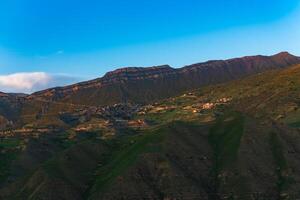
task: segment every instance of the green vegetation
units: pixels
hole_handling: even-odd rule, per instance
[[[284,120],[284,122],[290,126],[290,127],[295,128],[299,128],[300,126],[300,112],[298,109],[297,111],[289,114]]]
[[[145,118],[146,120],[156,124],[165,123],[172,121],[177,118],[181,116],[180,115],[177,110],[169,110],[167,111],[166,111],[162,113],[153,113],[147,114],[147,116]]]
[[[279,136],[275,132],[271,132],[270,135],[270,144],[274,161],[276,169],[277,183],[276,182],[278,194],[280,196],[281,193],[288,188],[289,184],[294,181],[289,177],[285,176],[284,175],[285,170],[286,171],[288,167],[287,162],[284,155],[283,150],[282,144],[281,144]]]
[[[18,150],[17,147],[19,146],[20,142],[20,140],[16,138],[1,138],[0,141],[0,183],[1,183],[6,180],[10,173],[10,165],[12,161],[16,159]]]
[[[65,149],[69,148],[74,144],[77,142],[71,139],[69,139],[69,134],[71,133],[66,132],[62,132],[64,133],[61,133],[54,138],[54,142],[60,147],[63,149]]]
[[[210,130],[209,138],[209,142],[213,149],[214,155],[214,164],[212,170],[212,175],[215,181],[215,189],[217,192],[219,185],[219,181],[220,183],[219,177],[220,173],[227,168],[233,166],[237,157],[238,152],[240,144],[240,141],[244,131],[244,120],[245,120],[243,115],[239,113],[231,113],[223,115],[219,118],[215,124]]]
[[[17,145],[18,147],[20,143],[20,139],[16,138],[1,138],[0,141],[0,149],[12,149],[17,147]]]
[[[161,127],[161,128],[150,130],[142,134],[128,137],[124,137],[117,141],[111,141],[114,148],[110,151],[112,151],[110,156],[109,154],[103,166],[104,167],[100,167],[97,173],[97,177],[91,192],[98,191],[96,192],[102,191],[110,185],[116,178],[124,173],[128,168],[134,164],[140,154],[150,152],[161,151],[160,142],[162,142],[164,137],[167,132],[167,127]]]
[[[90,136],[89,133],[87,138],[82,138],[78,141],[74,139],[70,139],[69,136],[70,132],[63,132],[61,133],[60,133],[55,137],[52,140],[55,146],[59,149],[57,153],[50,159],[44,163],[43,162],[43,166],[47,173],[48,173],[52,176],[61,177],[63,177],[63,173],[59,168],[59,163],[60,163],[63,155],[74,146],[77,144],[80,145],[90,145],[91,143],[95,138],[95,136]]]
[[[123,124],[108,122],[100,116],[92,116],[97,120],[81,123],[82,127],[87,127],[91,124],[101,125],[89,132],[76,132],[73,126],[61,123],[58,119],[52,121],[52,117],[39,119],[39,123],[28,123],[26,128],[44,127],[53,124],[65,130],[65,132],[46,135],[43,139],[39,138],[31,145],[29,159],[42,157],[46,151],[47,157],[39,160],[35,166],[41,173],[32,172],[36,177],[30,174],[25,182],[28,195],[35,195],[40,192],[55,190],[48,185],[39,187],[39,178],[43,178],[51,183],[57,179],[73,190],[78,191],[83,199],[96,198],[107,192],[116,192],[110,190],[112,186],[121,187],[123,193],[129,192],[124,184],[133,184],[134,189],[140,190],[134,181],[129,180],[131,173],[143,173],[143,157],[152,154],[148,157],[155,160],[155,166],[149,165],[150,176],[162,172],[164,176],[159,184],[153,183],[155,192],[164,195],[170,191],[176,194],[177,184],[172,185],[173,181],[181,181],[188,188],[198,188],[208,195],[212,193],[227,196],[234,199],[246,194],[259,191],[274,193],[279,196],[283,194],[292,195],[298,184],[291,178],[299,175],[297,170],[289,170],[289,163],[292,168],[297,167],[299,155],[296,147],[285,158],[286,145],[298,145],[298,136],[293,128],[300,128],[299,94],[300,66],[279,71],[272,71],[223,84],[206,87],[192,93],[164,100],[145,107],[131,119],[142,121],[126,128],[126,119]],[[9,175],[11,163],[18,155],[18,150],[21,145],[19,140],[10,138],[0,140],[0,183],[4,182]],[[283,134],[272,132],[268,134],[272,128],[271,122],[280,124]],[[117,135],[104,139],[100,137],[107,128]],[[53,114],[60,110],[63,105],[59,104],[51,107]],[[25,114],[30,114],[39,108],[28,106]],[[168,166],[160,171],[156,171],[162,159],[162,165]],[[208,103],[214,106],[203,110],[203,105]],[[242,141],[244,157],[239,152]],[[182,189],[182,196],[190,194]],[[148,178],[143,178],[143,184],[147,184]],[[245,131],[248,136],[241,140]],[[287,162],[295,158],[293,164]],[[76,111],[70,106],[67,110]],[[123,180],[114,185],[119,178]],[[260,153],[267,154],[258,158]],[[221,99],[231,99],[225,102]]]
[[[300,128],[300,121],[296,122],[294,122],[287,124],[291,127],[296,128]]]

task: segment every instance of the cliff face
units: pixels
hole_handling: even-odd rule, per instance
[[[104,77],[93,80],[64,87],[50,89],[32,94],[28,99],[40,98],[52,101],[62,101],[76,104],[99,105],[108,105],[121,102],[125,102],[144,103],[151,102],[179,94],[183,91],[198,88],[202,86],[224,82],[241,78],[246,76],[263,72],[269,70],[283,68],[300,63],[300,58],[292,55],[286,52],[283,52],[272,56],[251,56],[226,60],[218,60],[195,64],[176,69],[166,65],[146,68],[136,67],[123,68],[107,73]]]
[[[162,65],[164,66],[158,66],[146,68],[138,67],[131,67],[119,69],[116,70],[111,72],[108,72],[102,79],[103,82],[112,83],[121,82],[119,81],[137,80],[154,79],[176,74],[176,70],[167,65]]]

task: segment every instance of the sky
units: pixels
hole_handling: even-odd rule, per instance
[[[224,59],[249,55],[270,55],[283,51],[288,51],[293,54],[300,55],[300,0],[182,0],[125,0],[53,0],[49,1],[33,0],[0,0],[0,92],[19,92],[30,93],[50,87],[61,86],[102,76],[107,72],[118,68],[132,66],[140,66],[144,67],[157,65],[168,64],[174,67],[181,67],[188,64],[214,59]]]

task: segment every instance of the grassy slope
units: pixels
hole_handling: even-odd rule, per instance
[[[20,144],[20,140],[15,138],[4,138],[0,139],[0,179],[0,183],[5,182],[10,173],[10,165],[13,160],[15,160],[18,154],[19,150],[18,148]]]
[[[222,171],[227,170],[231,167],[235,167],[238,152],[241,138],[243,134],[244,128],[244,117],[239,113],[230,113],[218,119],[211,129],[210,128],[209,140],[214,152],[214,164],[212,170],[212,175],[215,181],[215,193],[218,193],[219,188],[221,180],[220,179]]]
[[[233,97],[232,104],[234,108],[260,118],[266,118],[270,117],[274,119],[279,115],[283,115],[283,119],[279,119],[288,123],[292,120],[297,123],[300,118],[295,113],[299,104],[300,95],[298,91],[300,87],[300,81],[298,78],[300,74],[300,66],[296,66],[282,71],[278,70],[268,72],[226,84],[206,88],[197,93],[203,95],[205,99],[213,101],[225,97]],[[220,181],[218,177],[222,171],[233,167],[237,161],[237,155],[241,138],[243,134],[243,125],[245,118],[240,114],[234,113],[230,121],[224,120],[230,116],[221,117],[211,129],[209,137],[209,141],[214,151],[214,166],[212,170],[218,186]],[[280,169],[277,173],[277,181],[276,186],[279,193],[287,186],[288,180],[282,176],[283,171],[287,168],[285,159],[276,137],[272,136],[270,140],[273,157],[275,165]],[[177,109],[161,114],[155,114],[147,115],[146,119],[152,120],[157,122],[168,121],[179,118]],[[179,107],[183,105],[190,105],[196,102],[188,100],[182,102],[182,99],[177,98],[175,105]],[[166,105],[174,105],[170,100],[165,102]],[[215,187],[217,191],[219,186]],[[291,119],[288,118],[292,115]]]
[[[139,155],[146,153],[153,150],[157,151],[161,150],[159,148],[155,149],[149,147],[149,144],[154,143],[160,143],[163,139],[166,133],[166,127],[162,127],[157,129],[151,130],[136,136],[126,137],[117,142],[121,143],[112,150],[111,155],[107,158],[106,162],[103,167],[100,167],[97,171],[96,178],[89,195],[92,195],[94,191],[100,192],[111,185],[116,178],[121,175],[125,173],[127,169],[135,163]]]
[[[262,118],[270,117],[274,119],[279,120],[288,124],[292,123],[297,124],[300,120],[298,109],[300,102],[300,65],[292,67],[282,70],[275,70],[263,73],[240,80],[230,82],[230,83],[205,88],[200,92],[209,98],[214,99],[225,97],[229,97],[233,98],[233,103],[236,108],[251,115]]]

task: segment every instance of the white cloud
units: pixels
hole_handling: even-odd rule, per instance
[[[30,90],[38,86],[44,86],[48,84],[51,79],[51,77],[47,74],[43,72],[35,72],[31,73],[19,73],[7,75],[4,75],[0,76],[0,88],[6,89],[11,88],[9,89],[14,89],[19,91],[24,90]]]
[[[20,93],[18,92],[27,93],[31,93],[36,91],[45,89],[51,87],[61,86],[73,83],[79,81],[80,79],[73,77],[62,75],[54,75],[48,74],[44,72],[32,72],[30,73],[18,73],[6,75],[0,75],[0,91],[3,92],[9,92]]]

